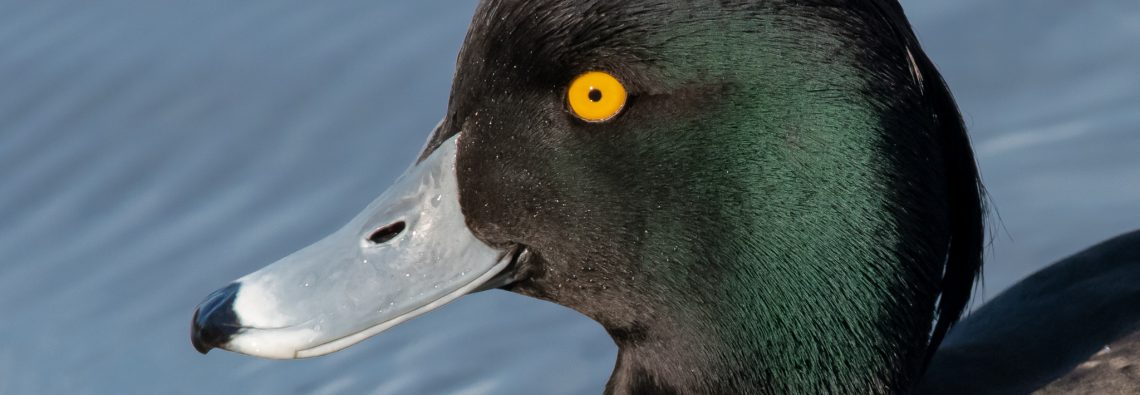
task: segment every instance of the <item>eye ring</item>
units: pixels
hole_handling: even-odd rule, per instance
[[[628,93],[624,85],[615,77],[608,73],[597,71],[591,71],[578,76],[571,84],[567,91],[567,102],[571,113],[581,120],[592,123],[599,123],[611,120],[620,114],[624,109],[628,100]]]

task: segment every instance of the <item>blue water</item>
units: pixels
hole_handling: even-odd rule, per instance
[[[63,0],[0,0],[0,340],[0,394],[117,393],[586,394],[601,392],[617,351],[598,325],[563,308],[499,291],[477,294],[330,357],[277,363],[221,352],[198,356],[187,341],[191,310],[208,292],[330,233],[380,193],[415,156],[427,133],[444,113],[455,58],[475,4],[472,0],[369,1]],[[921,38],[956,92],[973,134],[985,178],[1001,217],[986,275],[986,298],[1051,261],[1104,238],[1140,226],[1140,5],[1134,0],[1084,2],[1037,0],[930,2],[904,1]]]

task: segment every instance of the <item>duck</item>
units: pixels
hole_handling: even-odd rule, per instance
[[[1132,231],[1110,239],[1061,260],[1033,274],[1004,291],[959,322],[936,353],[916,392],[926,394],[1129,394],[1140,393],[1140,308],[1140,258],[1140,231]]]
[[[962,321],[983,264],[987,211],[985,192],[967,133],[953,96],[895,0],[799,0],[692,2],[665,0],[481,0],[459,54],[446,116],[430,133],[418,160],[385,192],[335,233],[216,291],[199,304],[191,320],[191,343],[202,354],[216,348],[268,359],[311,358],[339,351],[470,293],[499,289],[565,306],[591,318],[605,329],[619,349],[606,394],[789,393],[883,393],[936,392],[965,379],[974,357],[989,355],[955,335],[996,326],[969,323],[1010,319],[1001,302]]]

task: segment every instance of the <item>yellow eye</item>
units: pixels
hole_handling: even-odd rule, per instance
[[[603,72],[588,72],[576,78],[568,90],[568,101],[571,111],[582,120],[589,122],[602,122],[610,120],[619,114],[624,108],[628,98],[628,94],[621,82],[611,75]]]

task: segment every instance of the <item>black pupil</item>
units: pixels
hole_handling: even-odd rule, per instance
[[[406,224],[402,221],[400,221],[377,230],[369,239],[373,244],[382,244],[392,240],[406,229]]]
[[[603,96],[601,91],[596,89],[591,89],[588,95],[589,100],[590,100],[594,102],[600,102]]]

